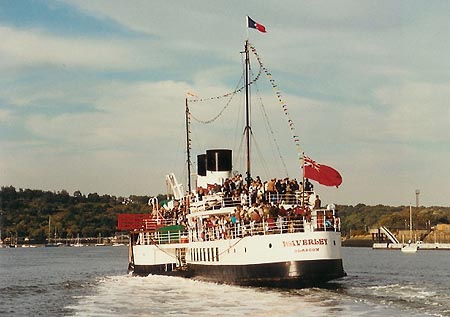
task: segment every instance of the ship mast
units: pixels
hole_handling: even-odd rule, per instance
[[[190,148],[190,137],[189,116],[189,111],[188,100],[186,97],[185,104],[185,110],[186,130],[186,141],[187,161],[187,180],[188,192],[190,195],[191,191],[191,169]]]
[[[246,124],[245,128],[246,146],[246,178],[247,188],[249,188],[251,183],[250,157],[250,137],[251,129],[250,125],[249,100],[249,70],[250,66],[249,53],[249,42],[250,41],[246,40],[245,45],[245,90],[246,112]]]

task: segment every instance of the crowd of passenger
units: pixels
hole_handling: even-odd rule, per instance
[[[306,224],[311,223],[312,217],[316,217],[315,222],[316,226],[315,230],[335,230],[338,224],[334,205],[330,205],[320,211],[311,212],[322,208],[319,196],[314,193],[312,184],[306,179],[304,184],[294,179],[274,179],[264,182],[258,176],[248,185],[240,174],[224,181],[222,185],[215,184],[206,188],[198,187],[196,193],[191,196],[189,200],[207,201],[207,196],[218,196],[222,198],[215,205],[208,205],[209,209],[223,206],[234,207],[233,211],[229,214],[212,214],[208,216],[198,217],[188,216],[188,210],[189,202],[177,201],[171,209],[159,209],[155,216],[171,220],[173,224],[189,227],[195,241],[227,238],[251,234],[255,232],[286,232],[303,231]]]
[[[297,182],[296,178],[292,179],[287,178],[281,179],[276,179],[274,178],[264,182],[262,182],[259,176],[251,180],[249,184],[244,180],[242,175],[240,174],[230,178],[226,179],[222,185],[216,184],[210,185],[206,188],[201,187],[197,188],[197,195],[199,200],[202,200],[205,195],[222,194],[225,199],[230,199],[233,201],[241,201],[242,206],[255,203],[260,204],[268,201],[270,197],[280,197],[284,196],[288,197],[300,192],[313,193],[313,186],[307,178],[303,187],[303,182]]]

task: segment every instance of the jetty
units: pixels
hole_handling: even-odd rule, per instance
[[[372,249],[385,249],[400,250],[405,246],[411,244],[417,245],[417,249],[422,250],[450,250],[450,224],[438,224],[434,227],[430,228],[430,230],[413,230],[412,233],[408,230],[397,230],[395,235],[391,230],[383,226],[369,231],[372,237]]]

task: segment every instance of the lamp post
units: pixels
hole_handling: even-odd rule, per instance
[[[420,207],[419,206],[419,200],[420,190],[418,189],[415,190],[416,200],[416,208]]]

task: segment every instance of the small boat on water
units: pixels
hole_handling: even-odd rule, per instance
[[[404,253],[416,253],[418,249],[418,244],[416,243],[412,243],[412,228],[413,224],[412,219],[412,207],[410,204],[410,222],[409,226],[410,232],[410,239],[408,242],[408,244],[402,246],[401,251]]]
[[[100,232],[97,240],[97,244],[96,242],[95,246],[105,246],[107,245],[103,242]]]
[[[418,245],[414,243],[410,243],[410,244],[405,245],[401,248],[401,252],[406,253],[416,253],[418,249]]]
[[[251,130],[249,116],[249,87],[256,79],[250,80],[250,51],[256,55],[256,50],[247,40],[244,47],[245,61],[245,83],[241,90],[245,90],[247,120],[244,128],[247,147],[247,169],[244,176],[233,171],[231,150],[222,148],[206,150],[206,154],[198,154],[197,159],[196,189],[191,189],[189,121],[191,115],[188,98],[185,99],[188,189],[186,193],[182,185],[178,183],[174,174],[166,175],[166,181],[174,199],[163,209],[155,198],[148,202],[152,207],[152,214],[120,214],[118,220],[118,229],[130,231],[129,250],[129,271],[135,275],[158,274],[180,276],[206,281],[251,286],[289,287],[293,288],[319,284],[345,276],[341,252],[340,219],[334,204],[323,206],[307,177],[327,186],[339,186],[342,180],[336,171],[325,165],[319,164],[301,154],[303,173],[301,182],[291,178],[270,179],[266,182],[251,176],[250,143]],[[268,73],[257,57],[261,71]],[[323,176],[328,172],[332,174],[326,181]],[[289,126],[292,127],[292,120],[288,120]]]
[[[79,233],[77,236],[76,243],[72,244],[69,245],[72,247],[81,247],[86,246],[82,244],[80,238]]]
[[[56,228],[55,226],[55,231],[54,236],[55,236],[53,241],[52,243],[51,234],[51,218],[49,215],[48,224],[48,233],[47,244],[46,242],[45,247],[58,247],[62,244],[58,243],[56,243]]]

